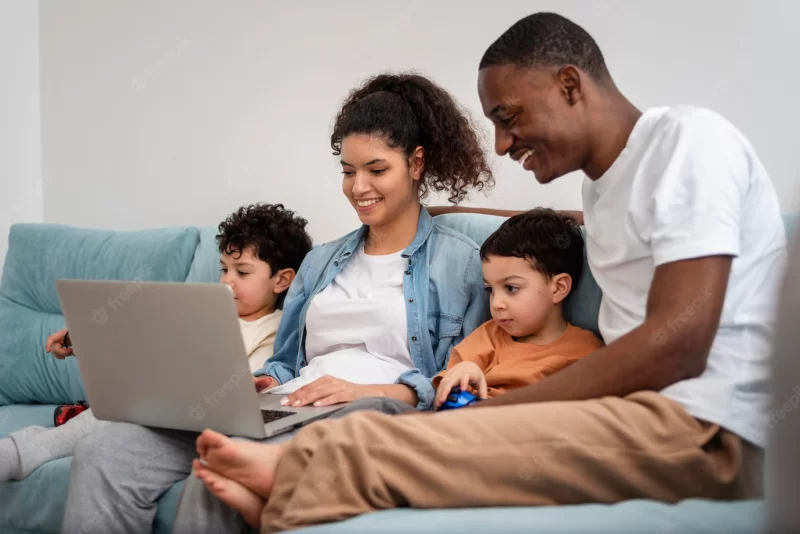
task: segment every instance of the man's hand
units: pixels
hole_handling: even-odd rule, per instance
[[[53,334],[47,339],[45,347],[46,352],[50,353],[57,359],[65,359],[66,357],[74,355],[73,349],[67,346],[68,329],[65,328]]]
[[[275,379],[270,376],[263,376],[253,377],[256,391],[260,393],[276,387],[280,384]]]
[[[458,386],[465,392],[470,384],[475,387],[481,399],[487,399],[488,395],[488,389],[485,375],[476,363],[469,361],[463,361],[451,368],[442,379],[439,385],[434,403],[435,410],[437,409],[445,402],[453,387]]]
[[[385,396],[382,386],[356,384],[327,375],[299,389],[282,400],[282,404],[286,406],[305,406],[313,404],[315,406],[327,406],[340,403],[347,402],[366,397]]]

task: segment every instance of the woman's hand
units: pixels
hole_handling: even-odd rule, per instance
[[[326,375],[302,387],[282,400],[281,403],[285,406],[306,406],[311,405],[319,407],[352,401],[361,398],[375,396],[385,396],[381,385],[360,385]]]
[[[45,347],[46,352],[51,353],[57,359],[64,359],[69,356],[74,355],[73,349],[67,346],[67,341],[68,329],[65,328],[53,334],[47,339]]]
[[[263,376],[253,377],[256,391],[260,393],[276,387],[280,384],[273,377],[266,375]]]
[[[476,363],[469,361],[463,361],[451,368],[446,374],[441,381],[438,388],[434,403],[434,407],[437,409],[445,402],[453,387],[459,386],[462,391],[466,391],[468,386],[472,384],[478,392],[478,396],[482,399],[488,398],[488,388],[484,373]]]

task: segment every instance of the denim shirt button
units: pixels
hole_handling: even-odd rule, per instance
[[[412,297],[410,300],[409,298],[409,303],[413,303],[414,301],[414,300]]]
[[[411,275],[411,271],[410,270],[406,270],[405,273],[407,275]]]
[[[334,266],[338,267],[339,266],[339,262],[338,261],[334,261]]]
[[[416,336],[412,336],[412,341],[417,341],[417,337]]]

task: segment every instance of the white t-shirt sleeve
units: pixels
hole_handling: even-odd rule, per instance
[[[651,155],[654,188],[650,200],[650,240],[655,266],[681,260],[708,256],[723,255],[739,256],[740,251],[740,225],[743,201],[749,186],[750,164],[743,142],[722,120],[711,117],[686,117],[663,129],[661,142],[655,144],[657,153]]]

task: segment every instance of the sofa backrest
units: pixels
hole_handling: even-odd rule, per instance
[[[196,228],[171,228],[132,232],[90,230],[50,224],[18,224],[11,227],[7,253],[0,285],[0,405],[19,403],[66,403],[86,399],[76,359],[57,360],[44,352],[44,342],[49,335],[65,326],[55,286],[56,279],[135,280],[184,282],[191,271],[201,232]]]
[[[44,342],[49,335],[65,326],[54,284],[57,279],[137,280],[206,283],[216,283],[219,279],[219,254],[215,240],[216,228],[171,228],[133,232],[90,230],[48,224],[18,224],[11,227],[8,251],[0,285],[0,405],[34,403],[58,404],[75,402],[86,398],[75,358],[57,360],[44,352]],[[565,304],[567,318],[575,324],[597,332],[597,317],[602,295],[588,268],[585,264],[581,281]],[[461,232],[480,244],[506,220],[501,217],[467,214],[451,214],[435,218],[437,222]],[[797,226],[798,215],[784,217],[788,234]]]
[[[206,227],[198,229],[198,242],[189,272],[185,280],[188,283],[217,283],[220,279],[220,255],[217,242],[216,243],[217,228]]]

